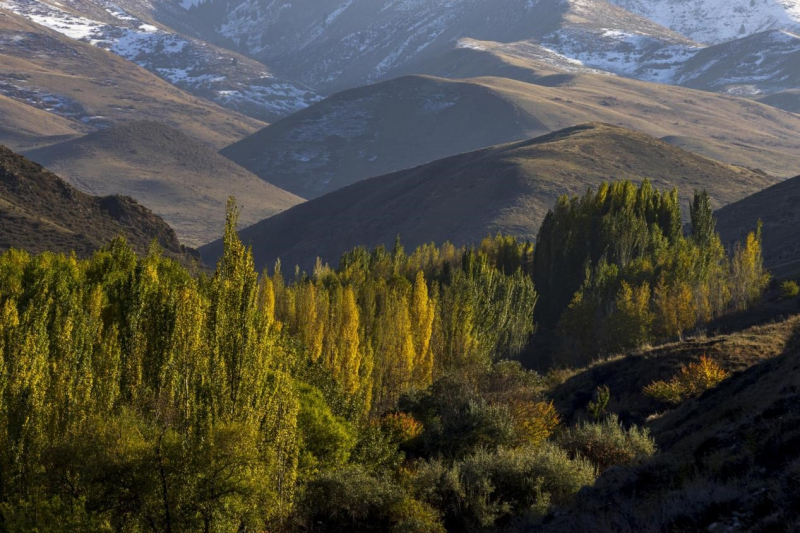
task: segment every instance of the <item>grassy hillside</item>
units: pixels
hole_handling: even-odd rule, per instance
[[[796,531],[799,525],[800,463],[799,449],[800,397],[797,386],[800,381],[800,320],[795,316],[785,322],[743,331],[735,335],[707,341],[716,344],[708,353],[735,373],[717,387],[669,412],[653,418],[648,424],[659,447],[659,455],[639,466],[611,470],[600,476],[594,487],[581,493],[573,509],[566,509],[545,526],[532,530],[549,532],[590,530],[600,532],[665,531]],[[637,384],[644,387],[652,376],[669,377],[677,362],[686,363],[692,359],[690,343],[652,352],[646,365],[636,357],[612,363],[616,368],[631,367],[624,378],[609,375],[613,397],[615,384],[622,384],[623,391]]]
[[[190,257],[186,249],[181,245],[172,229],[160,218],[131,198],[119,196],[93,197],[77,190],[47,170],[0,145],[0,252],[13,247],[35,253],[47,251],[68,253],[72,251],[84,258],[119,235],[124,236],[138,253],[146,253],[152,241],[156,239],[167,255],[189,263]]]
[[[143,121],[123,124],[82,137],[27,153],[31,159],[58,173],[80,189],[95,195],[121,194],[133,197],[162,217],[174,228],[181,241],[193,246],[204,244],[218,237],[224,225],[226,200],[231,195],[236,196],[242,206],[242,224],[251,224],[298,204],[302,199],[263,181],[219,154],[209,146],[159,122]]]
[[[800,176],[787,180],[723,208],[716,212],[719,230],[724,242],[728,244],[735,242],[745,235],[747,226],[753,227],[760,219],[764,225],[764,255],[766,264],[777,276],[800,274],[800,206]]]
[[[717,205],[725,205],[773,183],[767,176],[717,162],[680,149],[643,134],[604,124],[589,124],[568,129],[531,140],[494,147],[456,156],[408,170],[361,182],[296,207],[241,231],[242,240],[253,245],[257,266],[271,266],[279,256],[286,264],[310,268],[317,256],[328,262],[337,262],[340,253],[356,246],[391,245],[398,233],[409,248],[432,240],[439,243],[449,240],[458,245],[478,241],[489,234],[501,232],[533,240],[546,212],[561,194],[583,194],[588,186],[612,179],[639,181],[649,177],[658,188],[679,187],[683,194],[691,194],[694,189],[707,188]],[[213,261],[221,253],[221,240],[203,247],[203,256]]]
[[[17,100],[76,122],[78,130],[84,125],[95,128],[132,120],[153,119],[165,122],[189,135],[220,148],[251,133],[265,124],[190,95],[126,60],[103,50],[56,33],[7,11],[3,11],[0,21],[0,72],[0,94]]]
[[[636,130],[658,137],[691,139],[690,149],[731,164],[760,169],[775,176],[786,177],[795,174],[800,165],[800,116],[745,99],[603,75],[560,71],[542,62],[528,63],[527,67],[509,62],[506,68],[490,68],[491,75],[518,75],[523,81],[494,76],[455,81],[416,75],[343,92],[272,125],[224,150],[223,154],[268,181],[309,199],[363,179],[407,168],[482,147],[531,137],[582,123],[598,121]],[[447,68],[435,72],[446,75],[453,72]],[[481,71],[470,69],[463,74],[473,75]],[[487,61],[503,61],[503,57],[491,57]],[[463,57],[465,67],[472,64]]]

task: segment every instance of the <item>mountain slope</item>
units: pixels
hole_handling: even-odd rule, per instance
[[[80,189],[95,195],[121,194],[133,197],[162,217],[174,228],[182,242],[195,246],[211,241],[220,235],[224,226],[226,200],[231,195],[235,195],[243,206],[241,216],[243,223],[250,224],[289,208],[301,202],[300,198],[265,182],[220,155],[210,147],[158,122],[144,121],[123,124],[76,139],[26,153],[28,157],[63,176]]]
[[[772,30],[703,49],[677,69],[672,82],[685,86],[705,90],[725,92],[729,94],[750,95],[775,92],[800,86],[800,36],[784,31]]]
[[[5,6],[13,12],[73,39],[80,40],[110,51],[133,62],[165,80],[193,94],[260,120],[272,121],[304,107],[319,98],[311,89],[300,84],[275,77],[265,65],[236,53],[173,30],[162,20],[186,29],[191,27],[191,17],[184,12],[180,21],[177,12],[182,10],[167,2],[152,3],[131,1],[120,3],[107,0],[72,0],[67,6],[61,3],[36,0],[6,0]]]
[[[536,39],[561,53],[560,44],[567,45],[570,53],[587,54],[610,66],[635,49],[694,45],[689,40],[646,19],[619,8],[603,0],[507,0],[501,3],[478,0],[435,2],[424,0],[392,0],[385,2],[366,0],[302,0],[289,3],[266,0],[211,0],[192,7],[192,13],[212,27],[216,35],[228,38],[245,53],[270,65],[283,76],[299,80],[328,93],[404,74],[417,73],[417,67],[446,51],[460,38],[509,42]]]
[[[131,120],[154,119],[165,122],[198,139],[218,147],[226,146],[265,125],[261,122],[244,116],[188,94],[128,61],[99,48],[69,38],[0,8],[0,68],[0,94],[76,122],[81,127],[93,129]]]
[[[535,238],[540,221],[560,194],[583,194],[587,186],[614,179],[642,180],[649,177],[658,188],[678,186],[684,195],[690,195],[694,189],[707,188],[718,205],[734,201],[771,183],[770,178],[747,170],[722,164],[682,150],[643,134],[608,125],[593,124],[575,127],[531,140],[489,148],[452,157],[412,169],[360,182],[298,206],[241,231],[242,240],[251,243],[258,268],[271,266],[279,256],[286,265],[299,264],[308,270],[318,255],[325,261],[335,263],[342,252],[359,245],[391,244],[398,233],[409,248],[431,241],[441,243],[448,240],[458,245],[477,241],[499,231],[528,239]],[[216,241],[202,248],[203,256],[212,262],[221,252],[221,241]]]
[[[146,253],[153,239],[157,240],[166,254],[189,264],[191,260],[188,250],[182,247],[171,228],[160,218],[130,198],[119,196],[94,197],[78,191],[55,175],[0,145],[0,253],[12,247],[35,253],[47,251],[69,253],[73,251],[80,256],[86,256],[119,235],[125,236],[137,253]]]
[[[718,210],[715,214],[718,221],[718,229],[725,243],[730,244],[738,241],[756,226],[760,219],[763,223],[763,251],[766,265],[778,276],[800,273],[800,197],[800,176],[780,183]]]
[[[800,165],[800,117],[744,99],[602,75],[574,73],[555,74],[547,64],[520,71],[532,84],[501,78],[482,78],[454,81],[421,76],[405,77],[340,93],[276,123],[221,152],[264,179],[308,199],[362,179],[410,167],[484,146],[522,139],[582,123],[600,121],[642,131],[656,137],[679,138],[699,152],[731,164],[763,169],[772,175],[784,177],[795,174]]]
[[[795,0],[610,0],[616,4],[630,11],[637,13],[696,41],[704,43],[718,43],[773,29],[800,30],[800,1]]]

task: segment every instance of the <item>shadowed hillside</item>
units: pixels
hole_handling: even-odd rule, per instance
[[[187,250],[181,245],[172,229],[160,218],[131,198],[120,196],[93,197],[77,190],[52,173],[0,145],[0,252],[13,248],[23,249],[31,253],[40,253],[45,251],[69,253],[73,251],[83,258],[118,236],[124,236],[138,253],[145,254],[153,240],[157,240],[167,255],[189,263],[191,258]]]
[[[759,192],[721,209],[715,213],[718,220],[718,228],[725,244],[730,245],[747,234],[747,226],[754,227],[760,219],[764,225],[763,235],[765,264],[778,276],[797,274],[800,270],[800,175]]]
[[[181,241],[193,246],[204,244],[219,236],[224,225],[226,200],[231,195],[238,198],[242,206],[242,220],[244,224],[251,224],[289,208],[301,202],[300,198],[263,181],[219,154],[207,145],[161,123],[144,121],[120,125],[76,139],[27,153],[30,158],[64,177],[81,190],[96,195],[121,194],[133,197],[162,217],[174,228]]]
[[[531,531],[561,532],[590,530],[598,532],[713,531],[788,532],[800,528],[800,454],[800,389],[800,349],[798,319],[794,317],[785,323],[746,331],[720,340],[721,346],[710,351],[721,364],[738,371],[715,388],[654,419],[648,424],[656,440],[660,453],[640,466],[612,469],[599,477],[594,487],[581,492],[573,508],[566,509],[543,527],[534,527]],[[666,368],[671,359],[684,349],[678,345],[678,350],[654,352],[651,366]],[[739,350],[740,343],[747,345],[762,344],[765,350],[759,354]],[[643,388],[654,372],[640,374],[639,383]],[[610,390],[614,396],[613,377]],[[634,358],[633,368],[640,366]],[[633,386],[629,379],[625,386]]]
[[[489,234],[501,232],[533,240],[547,211],[561,194],[583,194],[588,186],[613,179],[639,181],[649,177],[657,188],[678,187],[683,194],[691,194],[693,190],[707,188],[718,206],[729,203],[771,184],[769,177],[748,170],[723,164],[680,149],[643,134],[604,124],[589,124],[568,129],[531,140],[479,150],[359,183],[311,201],[241,231],[242,240],[253,245],[256,265],[270,267],[279,256],[285,265],[298,263],[306,270],[313,265],[315,256],[334,264],[342,252],[357,246],[391,245],[398,233],[409,248],[431,241],[440,243],[449,240],[457,245],[476,242]],[[222,243],[217,241],[202,248],[204,256],[211,262],[221,253]]]

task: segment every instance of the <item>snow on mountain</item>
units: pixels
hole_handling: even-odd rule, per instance
[[[676,73],[674,83],[698,89],[717,91],[743,96],[750,96],[800,88],[800,35],[778,30],[772,30],[703,49],[686,62]]]
[[[58,2],[48,3],[36,0],[5,0],[0,6],[69,37],[106,49],[147,69],[173,84],[194,94],[258,119],[272,121],[306,107],[320,98],[313,90],[301,84],[274,76],[263,64],[195,38],[177,33],[149,18],[134,14],[107,0],[78,0],[65,5]]]
[[[626,75],[640,75],[657,80],[697,46],[689,40],[640,16],[632,14],[603,0],[384,0],[210,0],[190,9],[199,20],[211,21],[218,37],[226,39],[243,52],[270,65],[283,76],[300,80],[327,93],[404,74],[414,73],[415,69],[450,49],[462,39],[508,43],[523,41],[535,42],[554,53],[587,65]]]
[[[699,42],[713,44],[731,40],[773,29],[800,31],[800,0],[610,0],[616,4],[632,12],[637,13],[692,39]]]

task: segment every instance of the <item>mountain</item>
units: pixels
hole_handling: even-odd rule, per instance
[[[89,128],[83,125],[5,96],[0,95],[0,143],[16,151],[29,149],[75,137],[84,134]]]
[[[159,122],[139,121],[116,126],[27,153],[28,157],[63,176],[79,189],[95,195],[120,194],[133,197],[163,218],[174,228],[182,242],[195,246],[211,241],[220,235],[224,226],[226,200],[232,194],[242,205],[241,220],[246,224],[251,224],[298,204],[302,199],[265,182],[217,153],[213,148]]]
[[[364,178],[380,175],[458,153],[528,137],[550,131],[537,118],[521,110],[515,102],[489,87],[471,83],[415,76],[410,76],[339,93],[311,107],[270,126],[222,151],[224,155],[278,186],[306,198],[316,197]]]
[[[104,50],[67,37],[5,10],[0,7],[0,94],[71,121],[76,129],[87,131],[130,120],[153,119],[165,122],[198,139],[217,147],[222,147],[263,127],[264,123],[223,108],[182,91],[130,62]]]
[[[506,42],[536,40],[559,53],[583,55],[610,67],[624,58],[653,52],[657,48],[671,48],[676,55],[679,48],[696,46],[689,39],[603,0],[506,0],[499,2],[468,0],[433,2],[426,0],[390,0],[382,3],[369,0],[300,0],[289,3],[266,0],[210,0],[191,7],[190,12],[214,31],[208,38],[224,38],[246,55],[257,58],[283,76],[304,82],[325,94],[405,74],[416,73],[416,68],[441,54],[461,38]]]
[[[759,220],[763,221],[763,251],[766,266],[777,276],[800,273],[800,191],[800,176],[780,183],[722,208],[715,213],[718,221],[717,226],[724,243],[730,245],[740,240],[756,227]]]
[[[800,34],[795,34],[780,30],[771,30],[732,41],[708,47],[698,52],[675,71],[673,83],[704,90],[724,92],[731,94],[747,96],[782,91],[800,86]]]
[[[139,254],[146,253],[152,241],[156,239],[166,254],[187,264],[194,262],[192,251],[183,247],[170,227],[160,218],[130,198],[122,196],[93,197],[77,190],[49,171],[0,145],[0,252],[13,248],[23,249],[31,253],[40,253],[45,251],[69,253],[73,251],[80,256],[86,256],[119,235],[124,236]]]
[[[317,256],[334,264],[342,252],[357,246],[391,245],[398,233],[409,248],[425,243],[450,241],[457,245],[477,242],[487,235],[501,232],[532,240],[546,212],[561,194],[583,194],[587,186],[610,180],[627,179],[638,181],[649,177],[658,188],[678,186],[684,195],[690,195],[694,189],[707,188],[716,204],[725,205],[773,183],[766,175],[723,164],[680,149],[644,134],[604,124],[590,124],[570,128],[530,140],[488,148],[451,157],[412,169],[363,181],[310,201],[240,231],[243,242],[252,244],[257,267],[271,266],[278,257],[287,265],[299,264],[302,268],[309,269]],[[212,262],[221,254],[222,242],[216,241],[201,248],[204,258]]]
[[[45,26],[70,38],[89,43],[132,61],[168,82],[197,96],[209,99],[220,105],[261,120],[272,121],[304,107],[319,98],[312,89],[301,84],[276,77],[268,67],[254,60],[173,29],[165,23],[174,24],[185,31],[191,31],[191,16],[170,2],[113,2],[109,0],[73,0],[66,6],[58,2],[47,2],[36,0],[7,0],[4,4],[6,8],[38,24]]]
[[[226,149],[221,153],[268,181],[305,198],[315,197],[356,181],[429,162],[436,159],[490,145],[526,138],[586,122],[601,121],[689,144],[696,151],[725,162],[760,169],[781,178],[795,174],[800,165],[800,117],[744,99],[602,75],[575,73],[556,74],[548,64],[523,70],[513,65],[509,67],[533,84],[502,78],[482,78],[452,81],[425,76],[404,77],[340,93],[276,123]],[[473,57],[486,57],[484,52],[471,50]]]
[[[616,4],[632,12],[639,14],[698,42],[715,44],[774,29],[794,31],[800,31],[800,0],[610,0]]]

